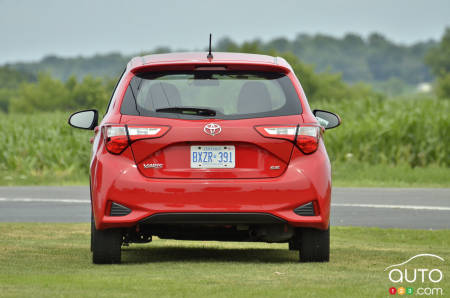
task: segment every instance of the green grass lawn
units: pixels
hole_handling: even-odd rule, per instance
[[[446,167],[435,167],[433,166],[412,168],[406,165],[390,166],[392,165],[371,165],[364,163],[349,162],[345,163],[341,163],[332,164],[333,186],[344,187],[439,187],[450,187],[450,168]]]
[[[59,296],[94,297],[153,297],[157,296],[194,297],[213,296],[228,297],[388,297],[388,290],[392,285],[383,269],[390,265],[400,263],[419,253],[433,253],[445,258],[445,263],[428,258],[419,258],[413,261],[417,268],[439,267],[444,272],[444,279],[438,284],[447,296],[450,292],[450,249],[450,230],[435,231],[339,227],[332,228],[331,259],[329,263],[319,264],[305,264],[297,262],[298,254],[287,249],[287,244],[234,243],[155,240],[151,243],[143,245],[132,245],[124,249],[122,265],[92,265],[89,249],[89,224],[70,224],[0,223],[0,297]],[[437,286],[428,284],[415,283],[411,285],[403,283],[394,286],[411,286],[415,289],[420,286]]]

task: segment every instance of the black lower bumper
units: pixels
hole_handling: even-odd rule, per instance
[[[282,224],[287,222],[285,220],[267,213],[157,213],[141,220],[139,224],[221,224],[225,225],[248,224]]]

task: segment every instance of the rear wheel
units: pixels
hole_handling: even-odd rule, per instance
[[[326,230],[322,230],[311,228],[303,228],[297,230],[296,235],[297,244],[299,249],[299,262],[329,262],[330,246],[330,233],[329,228]]]
[[[95,226],[94,220],[91,220],[91,248],[93,256],[93,263],[98,264],[106,264],[121,263],[121,247],[123,238],[121,229],[113,229],[97,230]]]

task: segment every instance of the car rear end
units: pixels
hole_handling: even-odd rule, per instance
[[[147,242],[154,236],[173,239],[290,242],[290,249],[300,249],[303,235],[316,231],[326,238],[328,234],[331,184],[330,166],[322,138],[323,131],[310,111],[299,82],[286,62],[280,58],[255,55],[243,56],[238,59],[222,58],[219,53],[212,59],[190,57],[179,60],[164,61],[163,57],[150,56],[140,62],[132,61],[121,80],[105,117],[100,125],[94,141],[94,151],[91,167],[91,192],[96,231],[119,231],[123,242]]]

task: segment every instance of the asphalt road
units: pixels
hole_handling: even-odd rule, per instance
[[[332,200],[331,224],[343,226],[364,226],[388,228],[436,229],[450,229],[450,189],[389,188],[333,188]],[[0,187],[0,222],[90,222],[89,190],[87,186],[65,187],[53,187],[44,186],[40,187]]]

